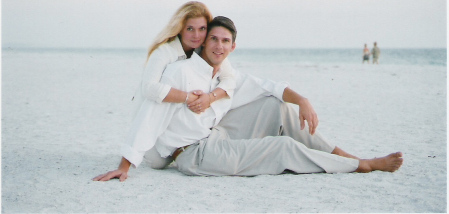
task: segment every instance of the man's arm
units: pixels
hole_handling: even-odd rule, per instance
[[[288,88],[285,88],[282,99],[286,102],[296,104],[300,107],[299,116],[301,128],[301,130],[303,130],[305,126],[305,124],[304,120],[306,120],[308,124],[309,128],[309,132],[312,136],[314,134],[319,122],[317,115],[312,106],[308,100],[308,99],[300,95],[291,89],[287,87]]]
[[[304,120],[307,120],[309,126],[309,130],[310,134],[314,134],[317,126],[318,126],[318,118],[312,106],[306,98],[300,95],[288,87],[288,84],[284,82],[276,82],[271,80],[265,79],[261,79],[248,74],[241,73],[235,70],[235,74],[237,82],[237,85],[233,99],[231,109],[237,108],[265,96],[273,96],[277,98],[281,101],[296,104],[300,107],[299,117],[301,124],[302,130],[305,126]]]

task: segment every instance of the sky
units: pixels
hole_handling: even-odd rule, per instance
[[[214,16],[222,15],[233,19],[238,31],[237,46],[241,48],[362,48],[366,42],[370,48],[375,40],[381,48],[447,48],[447,0],[250,0],[203,0]],[[155,37],[168,22],[173,13],[186,1],[180,0],[163,1],[159,0],[10,0],[1,0],[2,14],[2,48],[147,48]]]

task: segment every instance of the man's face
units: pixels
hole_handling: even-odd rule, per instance
[[[208,34],[203,45],[204,47],[201,54],[202,58],[210,65],[213,67],[220,66],[224,59],[234,50],[236,46],[232,40],[232,36],[231,32],[227,29],[223,27],[214,27]]]

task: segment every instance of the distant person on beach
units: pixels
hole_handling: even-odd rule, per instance
[[[362,64],[364,64],[365,60],[369,65],[370,51],[367,46],[367,44],[364,45],[363,55],[363,59]]]
[[[379,60],[378,62],[380,55],[380,50],[377,46],[377,42],[374,42],[374,46],[371,52],[373,56],[373,64],[379,64]]]
[[[233,106],[244,105],[269,94],[265,91],[257,88],[258,84],[257,79],[249,76],[243,77],[236,73],[237,87],[233,98],[217,100],[210,108],[200,114],[193,113],[186,104],[162,102],[156,112],[161,115],[157,120],[150,121],[157,126],[163,126],[165,130],[154,142],[138,142],[144,144],[137,144],[127,145],[128,153],[123,157],[118,169],[95,177],[94,181],[106,181],[112,178],[119,178],[121,182],[127,178],[127,174],[131,164],[137,167],[140,163],[145,152],[155,146],[162,156],[172,156],[177,164],[178,170],[187,175],[210,175],[214,176],[229,175],[251,176],[265,174],[279,174],[288,169],[297,173],[334,172],[368,172],[379,170],[392,172],[397,170],[402,164],[402,153],[398,152],[381,158],[369,159],[359,159],[354,156],[346,157],[310,148],[290,137],[282,136],[270,136],[262,138],[244,139],[231,139],[226,129],[218,124],[222,116]],[[160,81],[185,91],[197,90],[210,91],[218,85],[217,79],[220,75],[220,70],[223,62],[236,46],[235,42],[237,31],[232,21],[228,18],[219,16],[209,23],[207,37],[199,54],[193,53],[191,58],[168,65]],[[283,101],[300,105],[305,99],[287,87],[282,87],[282,97]],[[277,127],[280,133],[283,127]],[[262,118],[269,115],[263,114]]]

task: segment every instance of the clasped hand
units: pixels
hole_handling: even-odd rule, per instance
[[[189,92],[189,98],[186,103],[189,109],[193,112],[199,114],[203,112],[210,107],[210,96],[206,93],[200,90],[194,90],[196,91]]]

